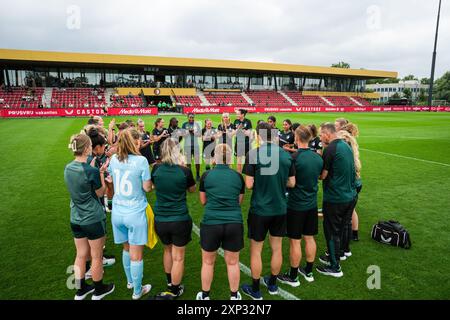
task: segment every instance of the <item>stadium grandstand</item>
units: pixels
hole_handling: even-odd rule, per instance
[[[372,106],[370,100],[380,98],[377,92],[366,92],[365,86],[367,79],[397,78],[397,72],[310,66],[272,63],[201,59],[102,54],[51,52],[22,50],[0,49],[0,108],[115,108],[139,108],[165,106],[170,111],[172,107],[354,107]]]

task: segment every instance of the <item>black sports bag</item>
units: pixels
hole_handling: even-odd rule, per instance
[[[371,238],[378,242],[407,249],[411,248],[411,240],[408,231],[397,221],[389,220],[391,221],[380,221],[372,227]]]

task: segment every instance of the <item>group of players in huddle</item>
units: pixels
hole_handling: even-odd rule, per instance
[[[229,283],[231,300],[242,300],[240,291],[255,300],[262,300],[260,283],[266,286],[270,295],[278,294],[278,282],[295,287],[300,286],[299,275],[309,282],[314,281],[313,265],[316,258],[316,244],[314,236],[318,234],[318,181],[323,180],[323,228],[328,250],[319,259],[322,265],[315,268],[320,274],[336,277],[344,276],[339,262],[351,257],[350,240],[358,240],[358,218],[355,209],[361,187],[359,154],[357,141],[358,127],[344,118],[320,125],[320,136],[315,125],[301,125],[284,119],[282,131],[277,129],[275,117],[271,116],[265,121],[259,120],[254,131],[251,121],[246,118],[246,109],[237,111],[237,119],[232,123],[229,114],[223,114],[217,129],[208,118],[202,128],[193,114],[188,114],[188,120],[179,128],[177,118],[171,118],[168,129],[164,127],[164,119],[158,118],[151,133],[146,131],[144,121],[140,119],[135,123],[128,121],[116,125],[114,118],[105,129],[102,117],[92,117],[80,133],[71,137],[69,147],[76,158],[65,167],[64,177],[71,199],[71,227],[77,252],[75,262],[76,300],[82,300],[92,293],[92,300],[99,300],[114,291],[114,284],[103,284],[103,266],[115,260],[104,254],[106,234],[106,212],[110,211],[114,242],[123,246],[122,262],[127,280],[127,288],[133,290],[132,299],[136,300],[150,292],[152,285],[142,283],[144,269],[143,250],[148,241],[147,200],[146,193],[155,190],[156,201],[152,206],[154,213],[154,229],[164,248],[163,264],[167,279],[167,289],[152,298],[173,300],[180,297],[185,290],[182,283],[186,246],[190,242],[193,224],[186,201],[186,192],[195,192],[198,186],[200,202],[204,207],[200,228],[200,244],[202,249],[201,290],[196,296],[197,300],[209,300],[218,248],[223,248]],[[240,285],[239,253],[244,247],[244,222],[241,206],[246,189],[252,190],[250,208],[247,218],[248,237],[250,241],[250,264],[252,283]],[[270,274],[262,277],[262,250],[268,232],[272,255]],[[282,273],[282,239],[287,236],[290,240],[290,269]],[[306,262],[302,268],[302,238],[305,244]],[[200,176],[201,157],[207,170]],[[193,159],[196,169],[196,180],[190,167]],[[92,286],[85,281],[90,278],[94,281]],[[236,170],[231,168],[236,158]],[[203,141],[201,153],[199,140]]]

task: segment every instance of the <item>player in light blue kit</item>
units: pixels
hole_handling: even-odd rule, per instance
[[[152,289],[150,284],[142,286],[143,270],[144,265],[143,260],[143,247],[147,243],[148,229],[146,214],[147,201],[145,193],[150,191],[151,187],[149,165],[147,159],[139,154],[139,149],[140,137],[138,132],[132,127],[121,132],[118,139],[118,152],[111,159],[108,170],[113,180],[114,190],[112,216],[112,221],[114,238],[115,244],[123,244],[123,265],[128,282],[127,289],[134,289],[133,300],[138,300]]]

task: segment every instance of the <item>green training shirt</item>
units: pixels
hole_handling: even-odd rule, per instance
[[[190,218],[186,201],[186,190],[195,185],[195,182],[191,170],[183,166],[160,163],[154,166],[151,173],[151,180],[156,189],[156,202],[154,206],[155,221],[160,222],[170,222],[190,220]]]
[[[245,193],[245,184],[242,175],[227,166],[228,165],[219,164],[215,168],[204,173],[201,178],[200,183],[200,191],[206,193],[207,202],[204,209],[204,215],[202,220],[202,224],[211,225],[234,223],[243,223],[241,207],[239,203],[239,196]]]
[[[324,164],[323,169],[328,171],[328,174],[326,178],[323,182],[323,201],[333,203],[346,203],[352,201],[356,195],[356,176],[353,153],[349,145],[341,139],[335,139],[323,150],[323,158]]]
[[[252,213],[263,216],[269,216],[282,215],[286,214],[287,206],[287,200],[286,195],[288,178],[295,175],[295,170],[294,163],[289,153],[285,151],[277,145],[272,143],[265,143],[257,149],[252,150],[247,154],[245,164],[242,172],[246,175],[254,177],[254,183],[250,211]]]
[[[70,204],[71,212],[70,222],[78,225],[87,225],[96,223],[106,219],[105,211],[98,198],[95,191],[101,187],[100,173],[98,169],[93,167],[86,163],[82,163],[75,160],[66,165],[64,172],[64,179],[71,198]]]
[[[323,160],[317,153],[308,148],[306,149],[300,149],[292,155],[295,167],[296,175],[296,184],[294,188],[289,189],[288,202],[288,208],[295,211],[305,211],[317,208],[318,181],[323,167]]]

